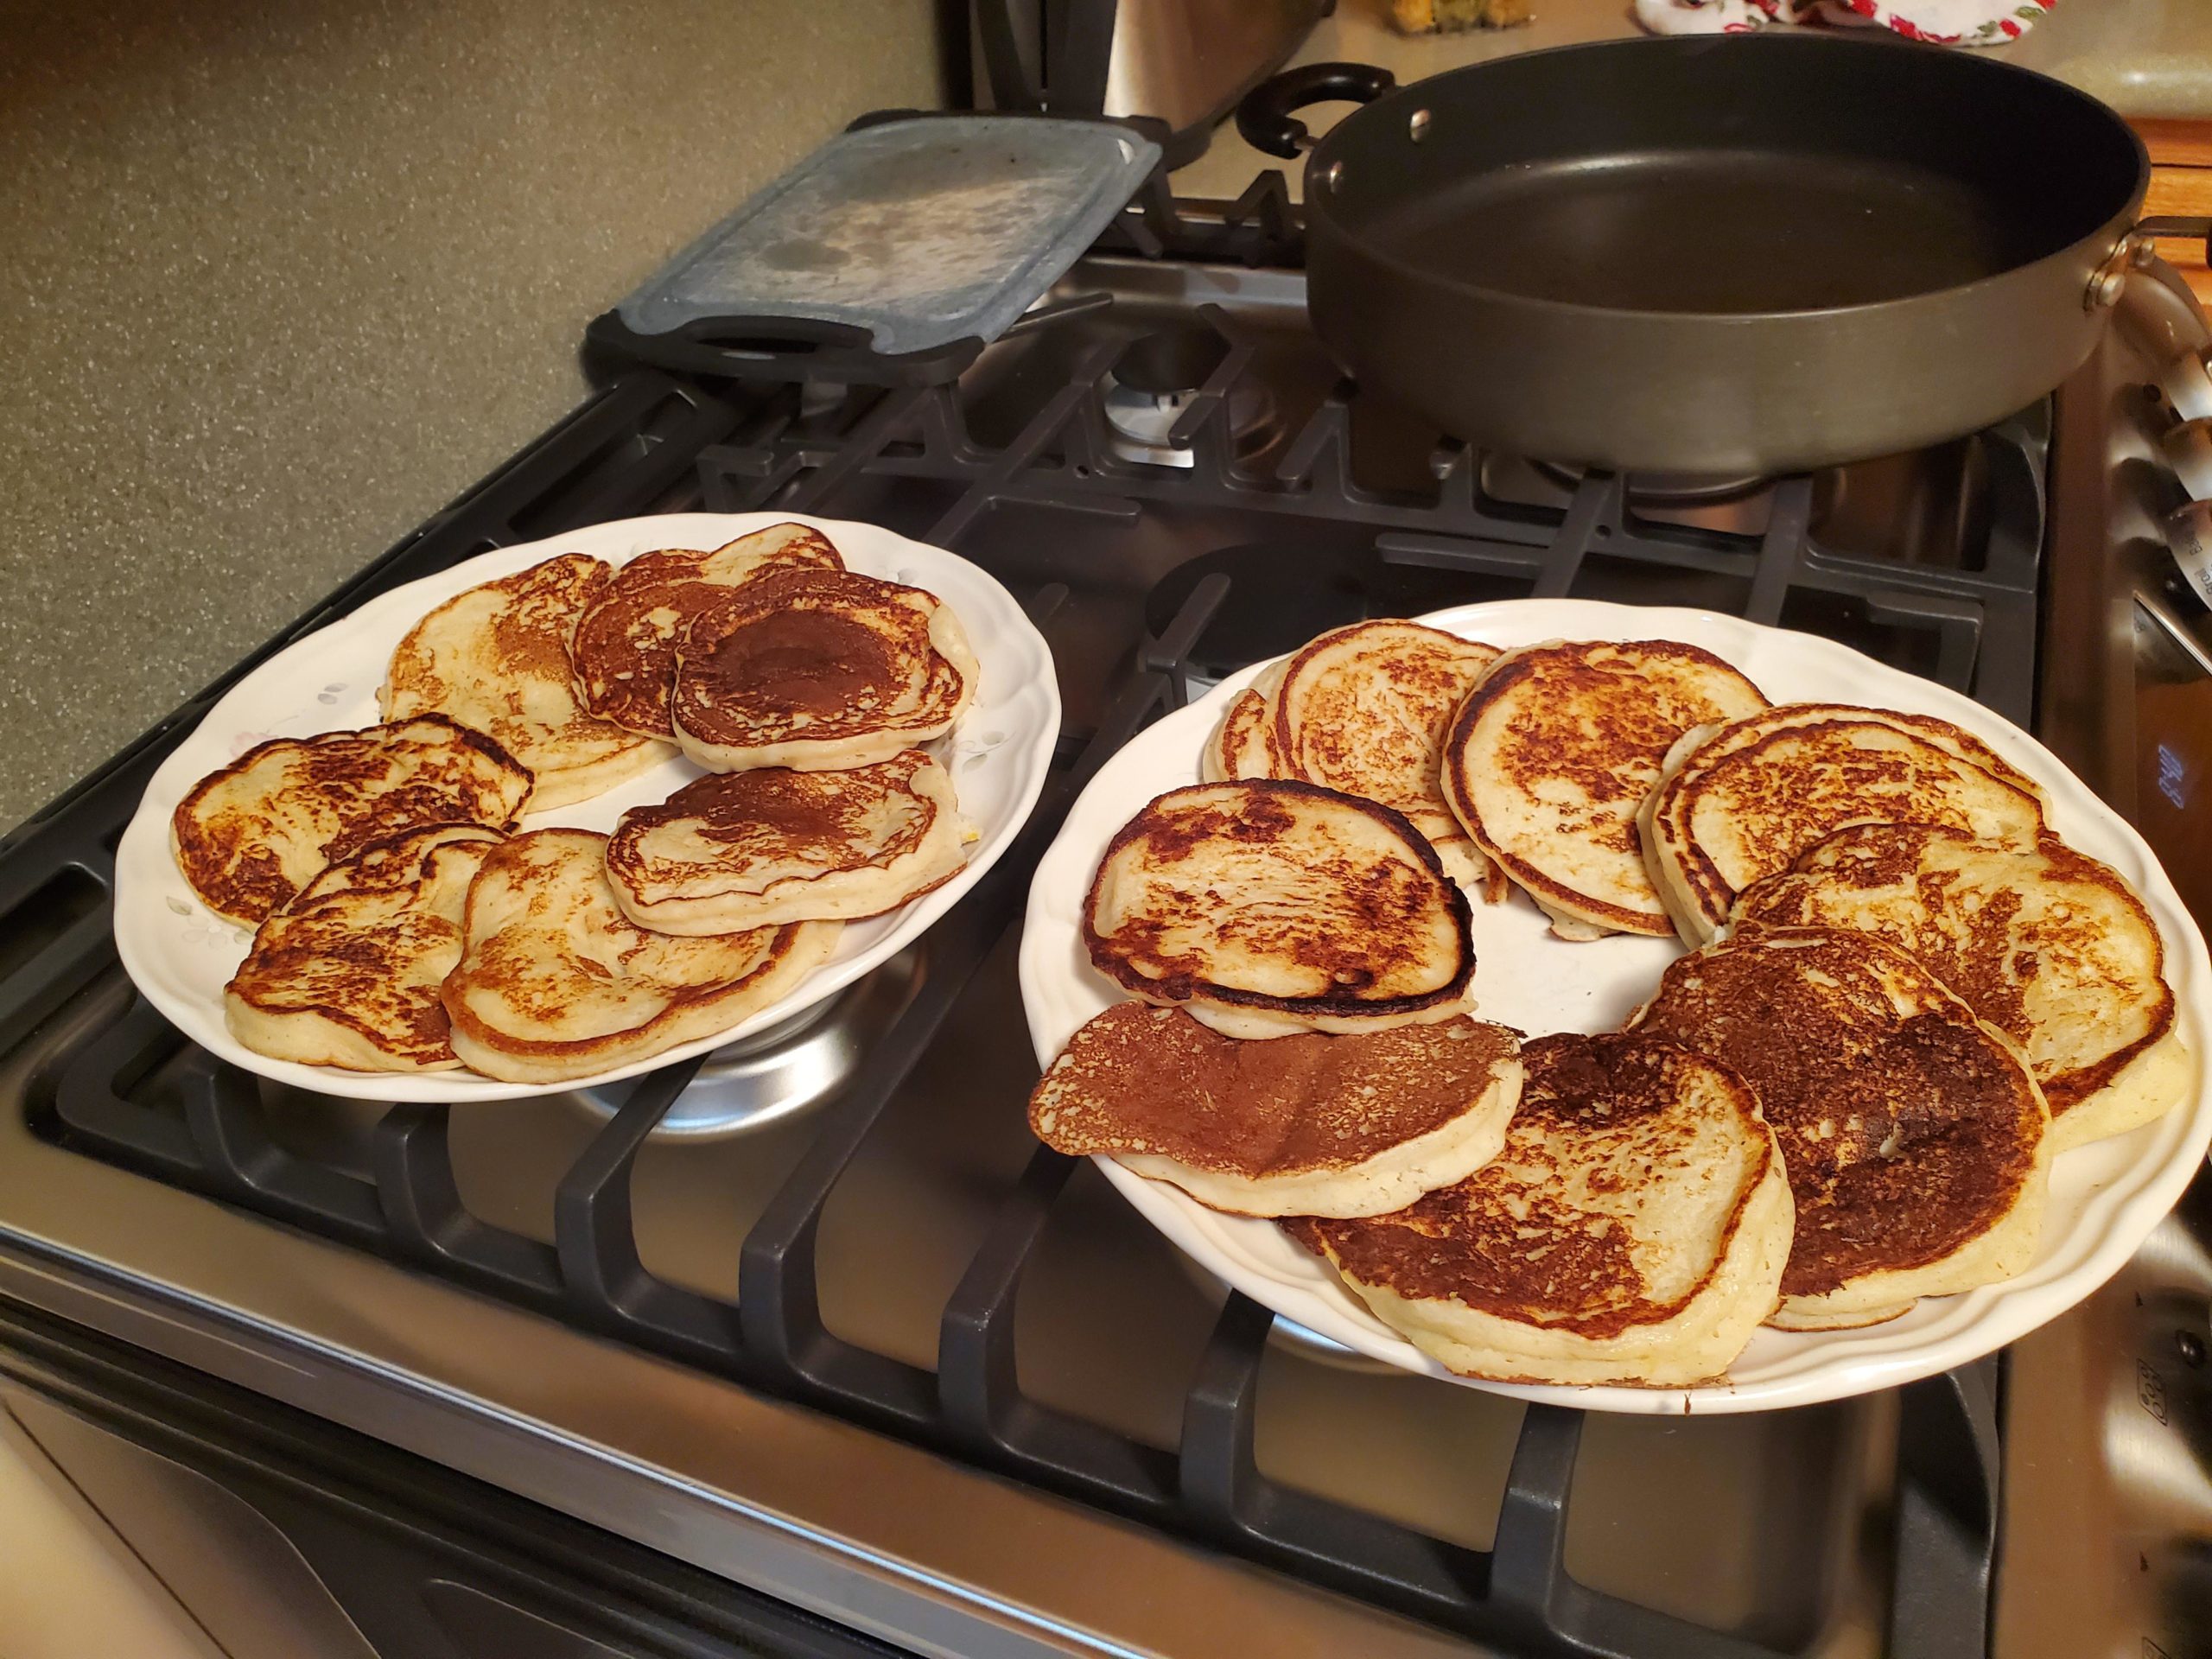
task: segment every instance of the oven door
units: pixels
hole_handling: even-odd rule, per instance
[[[0,1587],[0,1627],[10,1659],[96,1653],[155,1659],[726,1659],[766,1654],[827,1659],[893,1654],[893,1649],[327,1423],[13,1304],[0,1301],[0,1537],[12,1540]]]

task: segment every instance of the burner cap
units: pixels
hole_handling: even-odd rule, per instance
[[[1217,331],[1198,322],[1167,327],[1132,339],[1112,369],[1113,377],[1120,385],[1158,397],[1198,390],[1228,355],[1229,345]]]

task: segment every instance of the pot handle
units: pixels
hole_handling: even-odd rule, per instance
[[[2189,238],[2204,240],[2208,264],[2212,265],[2212,217],[2183,217],[2158,216],[2143,219],[2133,226],[2131,235],[2146,239]]]
[[[1286,70],[1261,83],[1239,103],[1235,115],[1237,130],[1247,143],[1265,153],[1291,160],[1316,143],[1306,124],[1295,118],[1293,111],[1311,105],[1326,102],[1371,103],[1396,87],[1395,77],[1387,68],[1350,62],[1320,62]]]

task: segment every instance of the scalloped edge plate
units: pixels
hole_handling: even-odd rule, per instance
[[[372,1073],[274,1060],[238,1044],[224,1024],[221,991],[251,944],[251,931],[211,912],[186,884],[169,852],[169,823],[176,805],[200,779],[262,741],[367,726],[377,721],[376,693],[393,650],[422,615],[452,596],[563,552],[585,552],[617,564],[664,547],[711,549],[756,529],[797,521],[828,535],[852,569],[926,588],[954,607],[982,664],[980,695],[950,735],[928,747],[951,771],[963,810],[981,832],[963,869],[944,885],[887,915],[846,925],[834,955],[788,995],[720,1033],[557,1087],[576,1090],[632,1077],[704,1052],[795,1016],[855,982],[912,942],[952,907],[1008,848],[1041,793],[1058,734],[1060,709],[1054,664],[1046,641],[1003,585],[966,559],[871,524],[772,512],[664,514],[615,521],[482,555],[384,594],[273,657],[225,695],[154,774],[118,849],[114,894],[115,935],[124,966],[143,995],[196,1044],[260,1076],[317,1093],[369,1100],[465,1103],[543,1096],[554,1084],[501,1083],[469,1071]],[[677,758],[591,799],[524,818],[524,828],[576,827],[607,832],[629,806],[659,801],[702,771]]]
[[[1834,701],[1936,715],[1974,732],[2049,790],[2052,827],[2069,842],[2118,868],[2141,893],[2164,936],[2180,1033],[2196,1066],[2196,1094],[2152,1125],[2062,1154],[2055,1163],[2040,1249],[2029,1269],[2010,1281],[1952,1297],[1928,1299],[1898,1319],[1855,1331],[1799,1334],[1761,1328],[1721,1382],[1689,1389],[1527,1386],[1457,1377],[1376,1320],[1325,1266],[1266,1221],[1224,1215],[1102,1157],[1101,1170],[1148,1220],[1205,1268],[1317,1338],[1411,1371],[1531,1401],[1635,1414],[1733,1413],[1802,1405],[1881,1390],[1961,1365],[2020,1338],[2072,1307],[2117,1272],[2182,1195],[2212,1143],[2212,1096],[2204,1089],[2204,1058],[2212,1031],[2212,969],[2202,938],[2147,844],[2045,747],[2001,717],[1953,690],[1890,668],[1834,641],[1706,612],[1568,600],[1514,600],[1456,607],[1416,620],[1460,636],[1509,648],[1556,639],[1673,639],[1701,645],[1745,671],[1775,701]],[[1198,781],[1200,748],[1231,696],[1258,675],[1261,664],[1225,680],[1201,701],[1159,721],[1106,763],[1077,801],[1033,879],[1020,960],[1021,989],[1039,1065],[1048,1065],[1074,1031],[1122,994],[1087,963],[1078,916],[1108,839],[1143,804],[1166,789]],[[1519,894],[1503,906],[1474,905],[1478,1014],[1529,1032],[1612,1029],[1637,1005],[1681,948],[1674,941],[1616,936],[1580,945],[1552,938],[1541,916]]]

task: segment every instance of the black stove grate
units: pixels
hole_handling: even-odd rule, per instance
[[[1430,456],[1433,491],[1385,490],[1361,484],[1353,460],[1357,386],[1341,382],[1281,447],[1274,467],[1256,472],[1240,456],[1235,416],[1257,347],[1217,304],[1199,304],[1195,315],[1226,347],[1175,419],[1168,436],[1191,464],[1163,467],[1119,454],[1106,396],[1126,341],[1096,340],[1010,442],[994,446],[975,437],[957,386],[939,384],[868,393],[864,411],[834,446],[789,418],[709,448],[700,461],[706,502],[712,511],[815,510],[859,477],[922,480],[954,486],[957,495],[921,533],[921,539],[955,547],[995,511],[1023,506],[1137,518],[1149,504],[1354,525],[1369,535],[1382,564],[1485,573],[1532,596],[1629,597],[1606,586],[1607,570],[1662,574],[1693,596],[1670,601],[1733,612],[1759,623],[1834,632],[1838,605],[1854,610],[1867,627],[1920,636],[1916,667],[2026,727],[2032,720],[2048,410],[2041,406],[1977,435],[1991,506],[1986,543],[1971,566],[1897,563],[1825,548],[1813,533],[1815,479],[1799,475],[1771,483],[1765,526],[1756,533],[1711,529],[1638,511],[1633,480],[1599,471],[1582,475],[1558,509],[1494,499],[1483,486],[1480,454],[1447,441]]]
[[[322,1165],[277,1144],[251,1077],[193,1047],[132,995],[115,961],[107,911],[113,846],[154,766],[225,686],[213,687],[0,848],[0,1053],[24,1044],[65,1001],[101,999],[110,1015],[41,1065],[29,1107],[38,1129],[74,1148],[749,1385],[788,1397],[1516,1652],[1633,1656],[1762,1656],[1770,1649],[1592,1592],[1567,1573],[1562,1550],[1581,1413],[1537,1406],[1526,1414],[1491,1550],[1474,1552],[1271,1481],[1253,1458],[1256,1384],[1272,1315],[1232,1294],[1187,1395],[1179,1449],[1151,1448],[1025,1395],[1014,1363],[1014,1306],[1023,1273],[1073,1166],[1039,1149],[943,1311],[934,1371],[855,1345],[826,1328],[817,1304],[815,1242],[829,1194],[995,944],[1017,924],[1028,877],[1079,789],[1103,760],[1187,693],[1195,648],[1233,589],[1218,572],[1193,583],[1163,626],[1142,638],[1087,743],[1066,743],[1037,812],[1013,849],[930,934],[929,969],[915,998],[817,1119],[815,1140],[743,1243],[734,1303],[660,1281],[641,1263],[629,1205],[632,1163],[699,1063],[647,1074],[558,1183],[551,1245],[472,1216],[459,1198],[443,1106],[393,1106],[381,1118],[366,1175]],[[1469,457],[1444,457],[1439,500],[1420,509],[1364,494],[1347,481],[1344,399],[1332,400],[1292,445],[1297,464],[1256,485],[1236,471],[1221,422],[1241,362],[1232,348],[1184,423],[1199,463],[1165,480],[1121,465],[1097,442],[1099,361],[1051,400],[1015,444],[994,452],[965,435],[956,400],[928,389],[887,391],[833,446],[795,435],[788,394],[760,404],[652,372],[628,375],[268,648],[270,652],[374,594],[486,550],[607,518],[692,505],[836,510],[843,484],[868,473],[918,473],[958,486],[931,536],[950,544],[1012,500],[1131,514],[1160,490],[1371,525],[1387,557],[1512,575],[1541,592],[1567,592],[1599,542],[1608,556],[1725,566],[1768,616],[1802,584],[1844,583],[1940,636],[1939,676],[2024,717],[2032,675],[2033,543],[1974,573],[1856,572],[1803,545],[1802,489],[1783,485],[1769,531],[1752,545],[1638,529],[1615,480],[1586,479],[1557,520],[1500,514],[1482,499]],[[1983,1650],[1999,1471],[1994,1360],[1904,1390],[1891,1651],[1904,1656]],[[133,1085],[157,1070],[179,1113],[138,1103]],[[1042,621],[1068,598],[1049,582],[1021,595]]]

